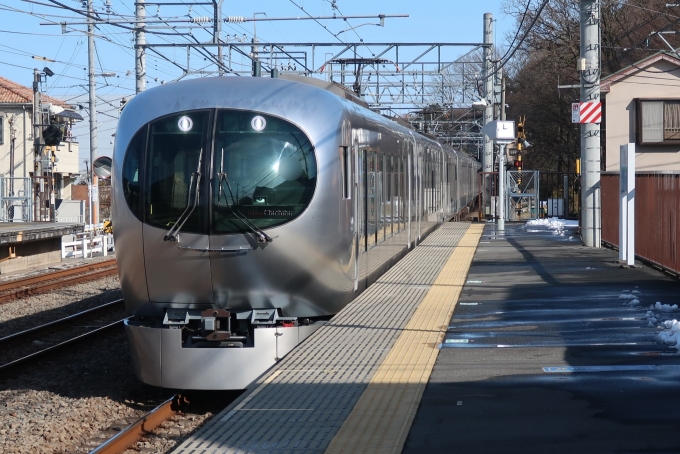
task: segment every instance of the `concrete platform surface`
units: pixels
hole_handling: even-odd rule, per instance
[[[0,222],[0,244],[10,244],[29,241],[41,240],[51,238],[60,237],[64,235],[80,233],[84,231],[84,224],[61,223],[43,222],[32,222],[28,223],[22,222]]]
[[[437,347],[442,341],[484,226],[460,222],[445,224],[434,232],[338,314],[260,378],[238,399],[175,449],[175,453],[197,454],[238,453],[296,454],[347,453],[388,453],[400,451],[439,351]]]
[[[596,454],[609,453],[680,453],[680,357],[676,348],[656,341],[662,321],[680,318],[680,282],[646,266],[621,268],[616,251],[583,247],[573,231],[529,231],[522,225],[510,224],[502,235],[491,224],[486,228],[476,252],[468,276],[403,450],[404,453],[451,453],[462,454],[505,453]]]

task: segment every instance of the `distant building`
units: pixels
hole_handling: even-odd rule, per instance
[[[13,176],[21,178],[33,176],[34,166],[33,108],[33,90],[0,76],[0,176],[10,177],[10,168],[11,154],[14,154],[14,169]],[[71,185],[79,176],[78,142],[72,134],[73,122],[83,118],[65,102],[43,94],[42,93],[43,123],[57,126],[63,134],[63,139],[54,152],[53,176],[56,199],[71,199]],[[48,159],[52,160],[47,152]]]
[[[601,80],[601,91],[605,105],[604,126],[606,150],[606,171],[618,171],[620,162],[620,145],[628,143],[636,143],[636,168],[638,172],[661,171],[680,171],[680,58],[665,52],[659,52],[644,59]]]

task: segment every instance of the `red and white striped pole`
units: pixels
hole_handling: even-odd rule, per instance
[[[601,123],[601,102],[581,102],[580,105],[580,112],[579,110],[580,121],[578,121],[582,124],[589,123]]]

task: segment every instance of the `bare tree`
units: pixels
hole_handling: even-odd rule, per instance
[[[507,37],[512,47],[526,36],[513,58],[506,66],[509,76],[507,101],[510,106],[507,118],[517,118],[526,114],[528,139],[534,146],[527,151],[524,158],[526,168],[563,171],[574,170],[574,162],[580,151],[578,125],[571,124],[570,105],[579,99],[578,89],[557,89],[558,85],[578,84],[580,79],[575,65],[580,54],[580,16],[578,0],[550,0],[531,29],[538,7],[544,0],[505,0],[504,11],[517,19],[517,37]],[[665,0],[601,0],[602,77],[611,74],[659,50],[667,50],[680,43],[675,35],[660,33],[677,31],[680,26],[680,12],[667,8]]]

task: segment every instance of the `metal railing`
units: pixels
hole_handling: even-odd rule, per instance
[[[0,177],[0,222],[31,222],[33,218],[32,178]]]

